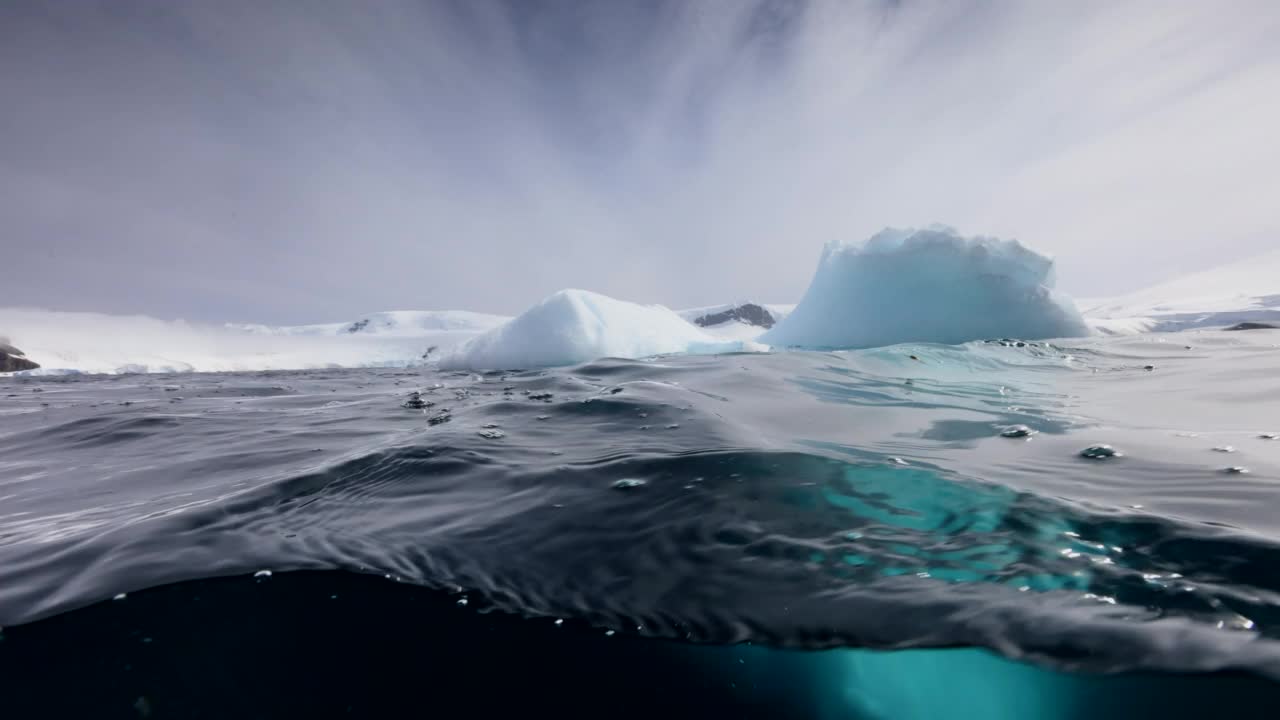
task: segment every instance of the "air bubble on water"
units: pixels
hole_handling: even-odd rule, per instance
[[[642,486],[646,484],[646,480],[635,478],[623,478],[612,483],[612,487],[616,489],[630,489]]]
[[[1228,445],[1223,445],[1212,448],[1214,452],[1229,453],[1235,452],[1235,447]]]
[[[889,458],[889,461],[895,464],[900,465],[908,465],[908,463],[904,458],[894,456]]]
[[[1258,435],[1258,439],[1269,440],[1275,440],[1280,439],[1280,434],[1276,433],[1262,433]]]
[[[113,595],[113,600],[117,601],[126,599],[128,593],[117,593],[114,597]]]
[[[556,619],[554,623],[554,625],[558,626],[562,626],[565,620],[561,619]]]
[[[1105,444],[1100,444],[1086,447],[1080,454],[1082,457],[1090,459],[1103,460],[1122,456],[1122,453],[1114,449],[1111,445]]]
[[[676,423],[672,423],[674,424],[669,424],[665,427],[668,429],[677,429],[681,426],[680,425]]]
[[[1245,467],[1241,466],[1229,466],[1231,467],[1224,468],[1223,472],[1230,474],[1248,474],[1249,470]]]
[[[1001,431],[1000,436],[1007,438],[1026,438],[1031,436],[1037,434],[1037,431],[1025,425],[1019,424],[1010,426]]]
[[[481,437],[487,439],[500,439],[506,436],[503,431],[496,429],[482,429],[476,433]]]
[[[466,597],[462,597],[457,600],[456,603],[458,606],[463,607],[467,606],[469,601]]]
[[[254,573],[253,577],[258,578],[266,578],[272,576],[272,571],[264,569],[265,570],[260,570]]]
[[[607,637],[611,637],[616,634],[614,630],[608,630],[604,633]]]

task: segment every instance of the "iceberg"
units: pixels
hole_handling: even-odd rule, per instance
[[[438,365],[443,369],[517,369],[571,365],[605,357],[640,358],[672,353],[713,352],[741,347],[741,343],[728,343],[704,332],[664,306],[631,303],[585,290],[567,289],[556,292],[508,322],[474,337],[461,345],[445,351]]]
[[[775,347],[836,348],[870,348],[909,342],[957,344],[980,339],[1007,337],[1034,339],[1087,336],[1091,332],[1072,300],[1054,291],[1054,261],[1014,241],[980,236],[963,237],[950,227],[935,225],[925,229],[885,229],[862,244],[830,243],[824,249],[815,276],[800,303],[779,323],[759,337],[759,341]]]

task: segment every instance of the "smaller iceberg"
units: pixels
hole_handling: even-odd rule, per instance
[[[947,226],[935,225],[925,229],[885,229],[862,244],[831,243],[824,249],[815,277],[797,307],[758,340],[775,347],[838,348],[870,348],[909,342],[953,344],[995,337],[1030,339],[1089,336],[1090,330],[1072,301],[1054,291],[1054,261],[1013,241],[986,237],[963,237]]]
[[[570,365],[606,357],[641,358],[664,354],[734,349],[705,333],[666,307],[635,304],[584,290],[566,289],[555,293],[508,322],[481,334],[446,352],[438,363],[442,369],[514,369]]]

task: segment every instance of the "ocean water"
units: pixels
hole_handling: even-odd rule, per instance
[[[424,369],[8,378],[0,386],[0,717],[398,717],[529,714],[569,717],[1000,718],[1200,717],[1228,706],[1235,717],[1273,717],[1280,697],[1280,438],[1280,333],[1202,332],[1047,343],[985,342],[953,347],[918,344],[855,352],[747,354],[600,361],[563,369],[481,374]],[[1090,458],[1081,452],[1103,443],[1115,454]],[[1016,425],[1032,434],[1004,437]]]

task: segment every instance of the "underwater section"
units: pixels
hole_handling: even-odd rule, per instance
[[[550,717],[788,718],[822,720],[1073,719],[1200,718],[1229,701],[1233,718],[1273,717],[1277,685],[1248,675],[1100,675],[1060,673],[1003,659],[982,650],[960,649],[883,652],[851,649],[816,651],[783,650],[755,645],[709,646],[650,639],[558,619],[526,620],[500,613],[482,613],[454,597],[378,577],[304,572],[200,580],[139,592],[2,632],[0,668],[5,685],[0,710],[6,717],[183,718],[268,717],[419,717],[446,713],[477,717],[535,713]]]

